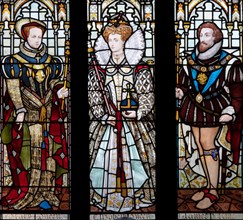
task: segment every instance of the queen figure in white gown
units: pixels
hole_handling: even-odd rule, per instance
[[[121,12],[113,16],[105,27],[100,36],[96,40],[94,49],[96,60],[90,64],[88,79],[88,97],[90,109],[89,115],[90,117],[90,178],[91,194],[90,199],[91,203],[99,208],[107,211],[124,212],[153,205],[155,200],[155,132],[154,121],[154,88],[153,75],[147,63],[142,61],[145,47],[144,37],[142,31],[138,29],[134,32],[127,19]]]

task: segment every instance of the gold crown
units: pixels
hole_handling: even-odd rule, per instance
[[[120,24],[127,24],[129,23],[123,20],[119,20],[119,21],[116,19],[111,19],[109,22],[113,24],[117,23]]]
[[[115,25],[118,26],[122,24],[128,24],[128,21],[126,21],[127,19],[124,14],[124,12],[120,11],[122,12],[120,12],[117,14],[113,16],[112,17],[109,21],[110,23]]]

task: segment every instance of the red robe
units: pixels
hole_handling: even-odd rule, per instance
[[[5,106],[9,106],[9,108],[5,108],[3,113],[4,117],[4,126],[11,126],[11,130],[12,139],[10,143],[6,144],[13,184],[10,191],[6,196],[2,197],[2,206],[12,205],[19,200],[25,196],[28,191],[29,187],[29,171],[24,167],[20,156],[24,137],[23,132],[24,126],[18,131],[19,125],[12,121],[11,115],[14,109],[14,106],[8,93],[5,94],[4,100]],[[58,89],[60,89],[63,85],[58,85],[54,87],[52,94],[52,105],[50,121],[50,126],[49,133],[52,137],[54,142],[63,146],[57,150],[54,155],[51,155],[59,166],[64,169],[68,170],[68,155],[65,134],[64,124],[59,122],[60,119],[64,120],[67,114],[66,111],[61,110],[61,102],[62,100],[58,98],[57,93]],[[49,155],[48,154],[48,137],[44,135],[44,142],[46,147],[42,148],[41,157],[41,170],[46,170],[46,159]],[[62,184],[62,175],[55,178],[56,186],[56,190],[60,191]]]

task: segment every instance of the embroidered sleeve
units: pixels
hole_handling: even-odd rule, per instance
[[[93,68],[92,67],[89,71],[88,78],[88,100],[91,111],[95,118],[100,119],[106,114],[104,107],[104,102],[102,93],[97,77],[95,72]],[[100,70],[100,75],[103,82],[104,77],[102,72]]]
[[[6,83],[9,94],[13,103],[15,107],[16,111],[17,114],[21,112],[26,112],[26,109],[24,107],[20,90],[20,80],[18,79],[6,79]]]
[[[135,85],[138,97],[138,101],[139,105],[137,113],[137,118],[138,120],[142,118],[152,111],[154,107],[154,87],[152,74],[149,68],[143,68],[141,69],[140,69],[136,76],[136,78]]]

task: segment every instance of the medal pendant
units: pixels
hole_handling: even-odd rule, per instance
[[[203,99],[202,95],[199,93],[198,93],[196,97],[196,101],[199,103],[201,103]]]
[[[207,75],[205,73],[201,72],[202,73],[199,73],[197,77],[197,81],[202,85],[206,84],[206,83],[208,79]]]

